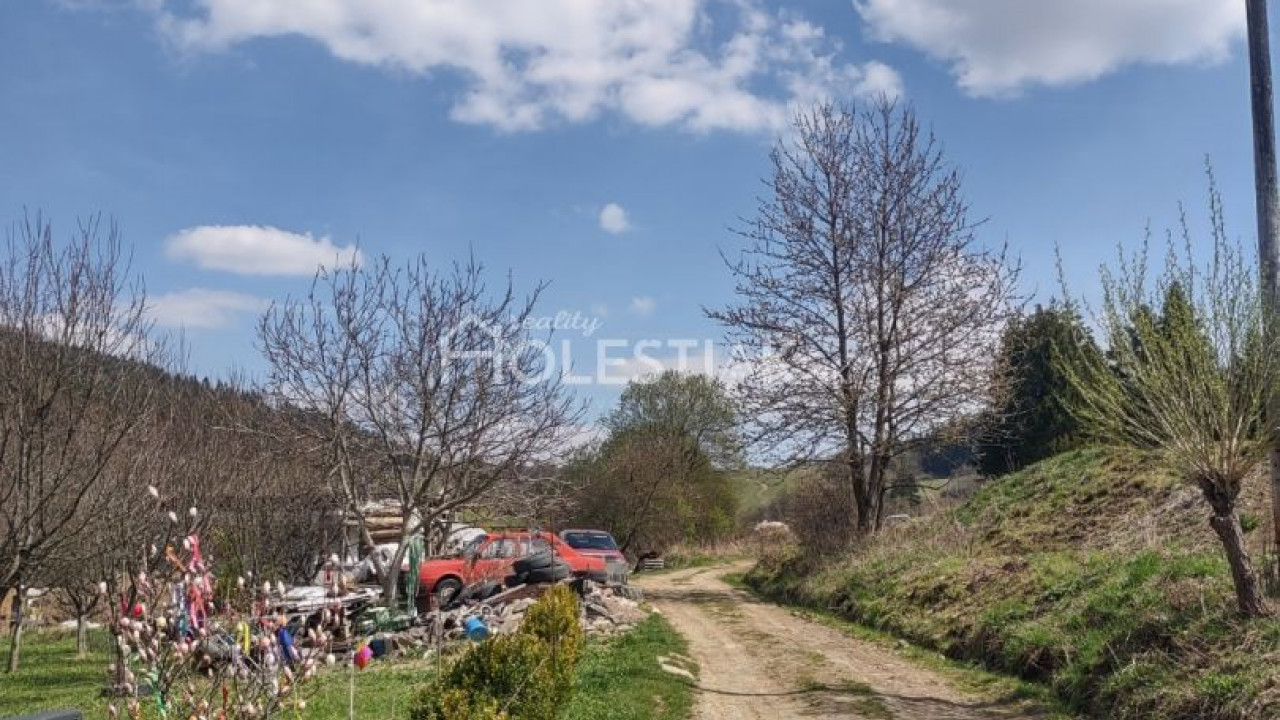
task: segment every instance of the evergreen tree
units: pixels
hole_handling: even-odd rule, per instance
[[[1078,446],[1080,442],[1077,423],[1063,405],[1063,394],[1068,387],[1059,366],[1063,350],[1069,348],[1095,354],[1100,352],[1073,308],[1055,304],[1047,308],[1037,307],[1035,311],[1014,321],[1006,328],[1001,345],[1001,385],[1005,390],[978,443],[979,468],[986,475],[999,475],[1015,471],[1043,459]]]

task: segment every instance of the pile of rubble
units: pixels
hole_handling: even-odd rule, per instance
[[[583,614],[582,623],[584,631],[589,634],[603,636],[627,632],[646,617],[647,613],[642,609],[636,599],[639,595],[637,590],[630,588],[604,588],[597,592],[584,597],[582,602]],[[621,591],[630,591],[620,595]]]
[[[528,610],[553,584],[531,584],[519,586],[480,601],[467,603],[448,610],[430,612],[418,617],[418,623],[402,631],[383,635],[389,652],[426,652],[462,642],[470,638],[477,639],[474,627],[468,632],[468,620],[478,617],[484,628],[481,637],[490,633],[507,634],[518,630]],[[584,632],[591,636],[606,637],[627,632],[648,615],[641,607],[639,590],[629,587],[611,588],[580,580],[572,583],[580,595],[581,621]]]

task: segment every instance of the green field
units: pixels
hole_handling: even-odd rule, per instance
[[[62,632],[28,633],[23,649],[21,670],[11,675],[0,674],[0,718],[52,709],[73,708],[81,710],[87,718],[106,718],[108,700],[99,696],[106,679],[108,636],[100,631],[91,637],[91,654],[84,659],[76,659],[73,635]],[[409,701],[416,687],[429,675],[430,664],[420,661],[385,663],[357,673],[354,684],[356,717],[371,720],[406,716]],[[321,675],[307,696],[308,706],[305,718],[346,718],[351,679],[345,671],[333,671]]]
[[[684,651],[684,641],[661,616],[654,615],[639,625],[631,634],[588,646],[578,671],[578,689],[564,716],[569,720],[678,720],[687,717],[691,704],[691,690],[685,683],[658,670],[657,656]],[[22,668],[13,675],[0,675],[0,718],[60,708],[79,708],[89,720],[107,717],[107,701],[98,695],[105,681],[106,653],[110,643],[105,633],[93,634],[90,657],[76,660],[73,636],[63,632],[29,633],[24,647]],[[432,662],[416,660],[379,663],[355,674],[355,718],[363,720],[387,720],[407,717],[412,698],[433,672]],[[347,718],[351,677],[344,669],[323,674],[309,692],[306,712],[287,715],[293,720],[337,720]]]

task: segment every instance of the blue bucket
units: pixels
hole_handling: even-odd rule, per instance
[[[489,634],[489,629],[481,618],[477,616],[473,616],[466,619],[464,623],[464,627],[467,637],[471,640],[477,642],[485,640]]]

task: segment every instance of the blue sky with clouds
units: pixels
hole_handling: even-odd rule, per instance
[[[381,0],[0,0],[0,218],[12,223],[26,208],[41,209],[64,228],[98,210],[118,220],[155,303],[157,322],[186,328],[194,372],[217,377],[232,367],[261,370],[253,336],[254,317],[271,299],[305,291],[315,264],[356,252],[404,257],[419,251],[444,264],[473,252],[499,278],[509,269],[520,288],[549,280],[543,313],[578,312],[604,320],[594,339],[718,338],[700,309],[729,301],[732,285],[718,252],[736,246],[730,227],[753,210],[771,143],[792,108],[828,96],[851,99],[896,91],[914,104],[964,170],[974,213],[989,218],[981,238],[1022,256],[1026,289],[1045,299],[1056,290],[1053,247],[1060,244],[1071,281],[1085,290],[1118,242],[1138,241],[1148,220],[1159,228],[1175,220],[1178,200],[1202,207],[1204,156],[1211,156],[1227,201],[1229,229],[1246,244],[1253,243],[1252,173],[1242,3],[1235,0],[794,0]],[[578,369],[593,370],[595,347],[571,331]],[[600,408],[617,395],[612,387],[585,389]]]

